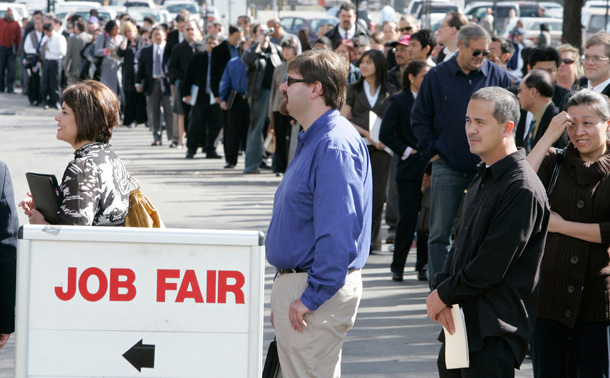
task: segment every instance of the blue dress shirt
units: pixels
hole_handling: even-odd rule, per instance
[[[226,101],[231,89],[235,89],[239,94],[245,94],[247,89],[248,81],[246,71],[246,67],[239,56],[230,60],[225,68],[221,79],[220,92],[220,97],[221,101]]]
[[[462,172],[474,173],[480,158],[471,153],[465,130],[465,116],[470,97],[473,93],[482,88],[492,86],[508,87],[512,85],[509,76],[501,67],[485,59],[480,69],[465,74],[456,61],[457,53],[451,59],[438,65],[430,70],[425,76],[411,113],[411,123],[413,132],[418,139],[417,148],[425,162],[438,153],[445,160],[450,167]]]
[[[331,109],[314,122],[307,131],[299,133],[296,152],[275,194],[274,207],[266,241],[266,253],[269,263],[280,269],[309,269],[307,287],[301,297],[302,302],[309,310],[314,311],[335,294],[344,284],[349,269],[359,269],[364,266],[370,249],[372,211],[372,181],[370,161],[367,148],[355,128],[335,109]]]

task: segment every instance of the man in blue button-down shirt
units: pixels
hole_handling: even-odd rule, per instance
[[[463,125],[469,100],[472,94],[482,88],[492,86],[508,87],[512,85],[509,76],[502,68],[486,59],[490,40],[489,34],[479,25],[468,25],[461,28],[458,33],[458,52],[449,60],[430,70],[424,79],[411,113],[411,123],[413,132],[418,139],[417,149],[424,160],[431,163],[432,168],[431,187],[431,202],[428,269],[430,283],[436,273],[440,272],[450,248],[450,240],[452,228],[464,191],[472,180],[480,158],[470,152]]]
[[[371,168],[367,148],[351,124],[338,111],[345,100],[347,71],[342,58],[331,52],[316,50],[303,53],[288,64],[287,78],[280,88],[285,95],[279,108],[282,113],[294,117],[305,130],[299,134],[296,152],[275,195],[274,207],[266,242],[267,260],[278,269],[271,296],[271,320],[276,332],[280,362],[284,377],[340,377],[341,350],[346,333],[353,325],[362,293],[362,282],[360,270],[364,265],[370,248],[372,187]]]

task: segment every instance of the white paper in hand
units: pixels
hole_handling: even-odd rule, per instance
[[[452,369],[465,368],[469,367],[469,356],[468,341],[464,316],[463,311],[458,304],[453,304],[451,310],[451,314],[453,318],[455,331],[453,335],[450,335],[447,329],[443,328],[445,337],[445,361],[447,369]]]
[[[370,138],[376,143],[380,142],[379,136],[382,120],[382,118],[378,117],[373,111],[369,111],[369,128]],[[387,153],[393,156],[393,152],[387,145],[384,149]]]

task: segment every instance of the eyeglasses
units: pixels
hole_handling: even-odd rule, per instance
[[[610,60],[610,58],[606,57],[596,56],[592,56],[584,55],[581,57],[584,63],[585,63],[588,61],[590,61],[597,64],[598,63],[599,63]]]
[[[572,59],[561,59],[561,63],[563,63],[567,65],[570,65],[574,63],[574,60]]]
[[[292,84],[299,83],[307,83],[307,81],[303,79],[298,79],[290,77],[287,77],[286,82],[287,86],[291,86]]]
[[[195,29],[191,28],[186,28],[185,31],[192,31]]]
[[[479,49],[472,51],[472,56],[475,57],[477,57],[482,54],[484,58],[490,54],[490,51],[488,50],[477,50]]]

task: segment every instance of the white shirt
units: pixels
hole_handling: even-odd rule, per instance
[[[45,60],[61,60],[66,55],[67,49],[67,42],[64,36],[60,34],[53,30],[51,37],[46,41],[45,52]]]
[[[370,87],[369,83],[365,80],[363,80],[363,86],[367,99],[369,102],[371,108],[373,108],[375,105],[377,101],[378,97],[380,93],[381,86],[378,86],[374,95],[370,95]]]
[[[24,43],[24,52],[27,54],[36,54],[36,50],[38,46],[34,46],[31,40],[31,36],[32,35],[28,34]],[[41,42],[41,38],[45,38],[42,41],[43,44],[46,40],[46,36],[41,32],[39,32],[35,30],[32,31],[36,34],[37,41]]]
[[[160,45],[153,43],[153,73],[156,72],[155,69],[155,54],[159,53],[161,57],[161,63],[163,60],[163,56],[166,43],[164,40]],[[161,67],[161,72],[163,73],[164,71],[163,67]],[[153,78],[158,78],[153,75]]]
[[[356,27],[355,25],[347,31],[348,36],[346,38],[352,40],[350,39],[354,38],[356,29]],[[346,30],[339,27],[339,31],[341,39],[345,39]]]
[[[609,84],[610,86],[610,78],[608,78],[608,79],[604,81],[596,86],[592,86],[590,81],[588,81],[588,89],[590,89],[598,93],[601,93]]]
[[[449,46],[445,46],[443,50],[443,51],[445,54],[444,60],[442,61],[447,61],[453,57],[457,51],[457,48],[455,51],[451,51],[448,47]]]

